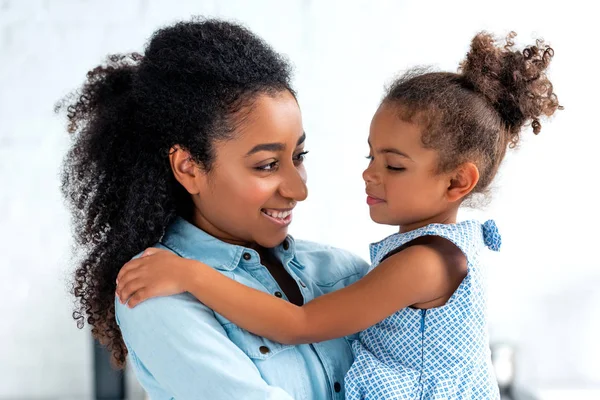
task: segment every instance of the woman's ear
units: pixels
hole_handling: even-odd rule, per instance
[[[170,165],[175,178],[190,194],[195,195],[199,194],[206,178],[206,175],[202,168],[194,161],[190,153],[178,145],[175,145],[170,149],[169,154]]]
[[[450,182],[446,192],[446,197],[449,202],[455,202],[461,200],[473,190],[477,184],[479,179],[479,172],[475,164],[469,162],[460,165],[450,176]]]

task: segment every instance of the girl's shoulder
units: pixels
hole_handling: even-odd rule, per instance
[[[468,259],[480,251],[483,247],[487,247],[495,251],[499,250],[501,243],[501,238],[497,226],[493,220],[489,220],[482,224],[476,220],[469,220],[452,224],[430,224],[420,228],[407,232],[394,234],[389,236],[378,242],[371,244],[370,249],[370,254],[373,267],[378,264],[386,257],[403,249],[410,243],[420,238],[428,236],[440,237],[452,243],[465,254]]]

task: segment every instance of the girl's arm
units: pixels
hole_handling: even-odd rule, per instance
[[[292,396],[280,388],[267,383],[261,375],[250,357],[229,339],[226,332],[209,307],[186,296],[171,296],[155,299],[132,309],[119,303],[115,304],[116,319],[128,349],[129,359],[139,379],[143,381],[154,379],[159,382],[162,389],[153,384],[146,388],[150,397],[164,398],[164,390],[169,391],[169,395],[179,400],[206,399],[215,400],[250,399],[293,400]],[[293,381],[296,370],[291,370],[289,381]]]
[[[408,306],[432,301],[443,297],[456,288],[457,273],[462,275],[461,280],[467,272],[452,267],[442,252],[433,245],[414,245],[388,258],[366,276],[355,283],[335,292],[321,296],[300,307],[268,294],[241,284],[200,262],[180,258],[169,254],[160,259],[151,260],[151,256],[132,261],[133,265],[126,265],[119,275],[119,286],[124,288],[116,291],[123,303],[129,301],[130,308],[147,298],[179,291],[188,291],[206,305],[237,325],[257,335],[286,344],[294,344],[318,342],[348,335],[366,329],[399,310]],[[145,276],[140,270],[146,270]]]

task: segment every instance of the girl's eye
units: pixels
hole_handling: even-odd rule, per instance
[[[374,157],[371,155],[369,155],[364,158],[368,159],[371,163],[373,161]]]
[[[397,167],[387,166],[387,169],[393,171],[402,171],[406,169],[402,167]]]

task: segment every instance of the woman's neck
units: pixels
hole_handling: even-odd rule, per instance
[[[190,222],[198,228],[202,230],[208,234],[224,242],[234,245],[255,249],[256,244],[239,238],[227,232],[220,229],[213,224],[200,214],[196,213],[191,219]]]

